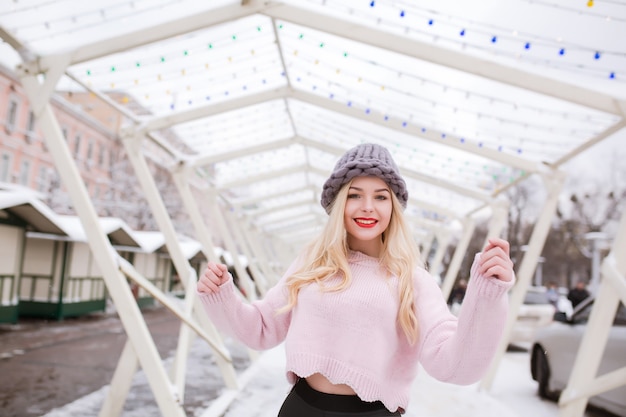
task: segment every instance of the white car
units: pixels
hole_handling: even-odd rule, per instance
[[[593,303],[594,299],[590,297],[576,307],[570,318],[564,314],[555,316],[555,321],[547,327],[537,330],[531,353],[530,363],[532,378],[538,382],[538,393],[541,397],[557,401],[561,392],[567,385],[585,329]],[[626,366],[626,308],[620,303],[599,368],[598,375],[602,375],[606,373]],[[603,409],[618,416],[626,416],[626,384],[622,386],[590,398],[589,404],[597,408]]]
[[[519,348],[529,349],[535,337],[535,334],[537,330],[552,323],[556,310],[549,300],[545,288],[541,287],[530,287],[525,296],[524,302],[520,307],[516,321],[513,327],[510,339],[509,344]]]

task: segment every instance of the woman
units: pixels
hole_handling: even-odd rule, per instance
[[[362,144],[346,152],[338,162],[323,188],[321,203],[330,217],[323,231],[292,264],[282,278],[262,299],[249,305],[237,295],[225,265],[209,263],[198,283],[198,292],[207,313],[218,328],[229,333],[253,349],[268,349],[284,341],[287,359],[287,378],[294,386],[281,407],[279,417],[399,416],[408,406],[410,388],[420,363],[430,375],[442,381],[460,384],[473,383],[481,378],[493,357],[505,324],[508,306],[507,293],[514,281],[508,243],[500,239],[490,239],[483,251],[475,257],[462,310],[458,318],[450,313],[440,289],[421,263],[418,249],[403,214],[408,198],[405,182],[387,149],[375,144]]]

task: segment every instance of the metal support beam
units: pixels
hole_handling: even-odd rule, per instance
[[[256,289],[247,272],[241,262],[239,255],[239,251],[227,224],[221,209],[215,197],[213,201],[208,204],[211,214],[218,228],[219,234],[224,241],[226,250],[231,254],[233,265],[238,276],[239,283],[245,293],[245,297],[250,301],[253,301],[257,299]]]
[[[225,208],[223,215],[224,219],[228,224],[228,228],[233,234],[234,239],[237,243],[242,253],[248,260],[248,269],[252,274],[253,282],[261,297],[264,296],[268,289],[265,279],[256,266],[257,256],[250,245],[246,234],[242,229],[242,222],[237,219],[235,213],[229,208]]]
[[[423,262],[427,264],[431,249],[433,244],[436,237],[433,229],[428,229],[426,236],[422,240],[421,250],[421,254]]]
[[[405,125],[384,123],[385,114],[381,113],[374,109],[370,109],[367,113],[357,106],[349,106],[334,100],[304,91],[294,89],[290,94],[290,97],[313,105],[369,123],[375,124],[385,128],[413,136],[420,139],[451,147],[514,167],[520,169],[535,173],[540,172],[544,170],[541,164],[522,158],[511,155],[505,154],[496,150],[478,146],[468,145],[467,139],[464,144],[460,137],[435,130],[436,129],[429,129],[424,133],[421,126],[410,124]],[[442,137],[447,138],[442,142]]]
[[[214,335],[218,335],[202,310],[198,299],[195,295],[195,289],[197,278],[196,273],[190,265],[180,246],[175,228],[153,178],[144,155],[141,150],[141,139],[136,136],[129,136],[123,139],[127,155],[130,161],[157,223],[165,238],[166,246],[180,279],[185,288],[185,311],[189,316],[194,315],[204,328]],[[188,355],[192,339],[189,326],[183,325],[180,330],[177,350],[172,372],[174,376],[178,391],[184,394],[185,378]],[[225,383],[230,386],[236,385],[234,369],[231,364],[218,360]],[[186,203],[188,196],[183,194]],[[218,342],[221,348],[223,343]]]
[[[626,212],[622,217],[619,229],[610,253],[603,262],[602,271],[602,279],[594,303],[566,388],[562,393],[559,400],[559,417],[583,417],[590,396],[626,385],[626,367],[601,376],[597,376],[600,363],[604,353],[617,308],[620,302],[626,304],[626,260],[623,255],[626,251]]]
[[[461,238],[455,248],[454,254],[446,272],[445,278],[443,280],[441,288],[444,298],[447,300],[454,285],[455,280],[468,247],[475,228],[475,222],[472,218],[468,217],[463,220],[463,233]]]
[[[96,255],[95,260],[103,276],[108,292],[116,306],[121,321],[141,366],[145,373],[155,399],[163,415],[184,417],[185,413],[182,407],[182,400],[169,380],[155,344],[125,278],[118,268],[116,252],[101,228],[96,211],[90,200],[87,190],[70,152],[47,96],[35,74],[26,72],[21,74],[21,82],[31,102],[41,130],[45,135],[46,144],[61,178],[68,192],[86,233],[90,250]]]
[[[480,384],[481,388],[488,390],[490,389],[501,361],[507,349],[514,325],[517,319],[519,310],[532,278],[558,205],[558,198],[566,175],[562,171],[554,170],[552,174],[543,176],[547,191],[547,196],[541,213],[534,227],[526,252],[516,275],[517,282],[512,291],[509,302],[509,312],[503,335],[497,349],[490,367]]]
[[[172,38],[222,23],[235,20],[261,12],[267,7],[267,1],[254,1],[244,5],[231,5],[205,11],[162,23],[153,25],[100,41],[84,45],[70,52],[72,57],[70,65],[92,60],[152,43]],[[43,57],[40,64],[43,73],[48,68],[49,60],[55,57]]]
[[[286,87],[280,88],[249,95],[236,99],[199,107],[188,110],[150,119],[141,125],[139,133],[144,134],[149,132],[166,128],[179,124],[235,110],[242,109],[250,106],[284,98],[290,90]]]
[[[503,230],[507,223],[507,216],[509,208],[509,203],[505,200],[501,199],[499,200],[493,200],[490,204],[492,210],[492,214],[491,218],[489,222],[488,229],[484,244],[486,245],[489,239],[493,237],[500,237]]]
[[[443,259],[452,236],[452,233],[448,230],[441,228],[436,232],[437,244],[437,249],[433,258],[433,261],[428,269],[435,275],[439,276],[439,273]]]
[[[460,186],[454,183],[445,181],[438,178],[427,175],[420,172],[403,167],[399,167],[402,174],[409,178],[412,178],[422,182],[428,183],[477,200],[486,202],[491,201],[492,197],[485,193],[468,189]],[[338,155],[343,154],[347,149],[331,146],[333,145],[323,144],[317,141],[303,138],[300,138],[302,144],[320,149]],[[303,92],[298,92],[298,96],[305,96],[316,101],[317,105],[329,107],[328,101],[334,106],[337,104],[335,102]],[[343,112],[343,105],[335,111]],[[327,172],[322,175],[327,175]]]
[[[124,404],[127,398],[131,388],[133,378],[139,367],[139,361],[137,355],[134,350],[131,342],[127,339],[107,391],[104,401],[98,417],[119,417],[122,413]]]

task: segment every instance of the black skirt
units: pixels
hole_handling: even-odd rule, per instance
[[[304,378],[300,378],[294,386],[284,402],[277,417],[377,417],[400,416],[400,412],[392,412],[386,409],[382,402],[378,401],[372,402],[367,402],[362,400],[356,395],[344,395],[330,394],[317,391],[310,387]]]

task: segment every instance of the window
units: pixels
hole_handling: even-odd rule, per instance
[[[32,141],[35,137],[35,118],[34,113],[30,110],[28,117],[27,127],[26,134],[26,138],[28,143],[31,143]]]
[[[87,149],[87,153],[86,160],[88,167],[91,167],[93,164],[93,156],[94,144],[94,140],[92,139],[91,138],[88,142]]]
[[[48,180],[48,169],[45,167],[41,167],[39,171],[39,176],[37,182],[37,188],[39,192],[43,192],[46,191],[48,183],[47,178]]]
[[[106,156],[105,157],[106,151],[105,145],[101,144],[99,150],[98,165],[99,163],[100,168],[104,168],[105,164],[105,160]]]
[[[80,151],[81,139],[81,133],[77,134],[75,138],[74,149],[74,154],[76,159],[78,159]]]
[[[10,170],[11,158],[9,154],[5,153],[3,153],[0,160],[0,181],[7,182],[9,181],[9,174]]]
[[[19,180],[19,184],[27,186],[28,184],[30,173],[30,161],[23,160],[20,167]]]
[[[9,102],[9,104],[7,116],[6,128],[9,133],[13,131],[15,128],[16,123],[17,119],[18,103],[16,99],[11,98]]]
[[[67,127],[62,127],[62,133],[65,140],[67,141],[68,137],[68,131]]]
[[[29,111],[28,121],[27,126],[27,131],[30,132],[34,132],[35,128],[35,125],[36,121],[34,113],[31,111]]]

